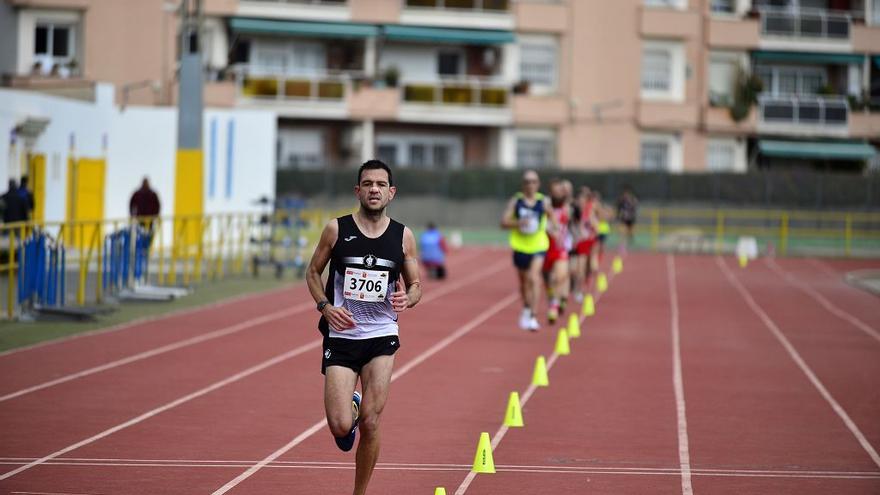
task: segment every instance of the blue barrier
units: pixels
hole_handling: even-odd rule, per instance
[[[18,285],[17,295],[19,304],[29,303],[33,305],[41,304],[50,305],[64,304],[64,249],[62,244],[44,232],[35,229],[29,236],[19,242],[17,260],[19,268],[17,275]]]

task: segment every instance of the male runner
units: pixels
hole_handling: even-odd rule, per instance
[[[510,230],[510,245],[513,250],[513,262],[517,270],[523,306],[519,321],[520,328],[524,330],[537,331],[540,327],[536,317],[541,285],[541,271],[544,256],[549,246],[549,239],[547,234],[550,205],[546,197],[538,191],[540,184],[538,174],[532,170],[528,170],[523,174],[522,191],[513,196],[508,203],[502,216],[501,227]]]
[[[323,231],[307,271],[308,287],[322,315],[318,326],[324,336],[322,370],[325,375],[324,400],[328,425],[340,449],[347,452],[353,447],[358,427],[362,434],[357,450],[354,495],[365,493],[379,453],[379,419],[387,399],[395,352],[400,346],[397,321],[398,314],[417,304],[421,296],[415,237],[410,229],[388,217],[385,209],[396,193],[390,168],[381,161],[371,160],[360,166],[355,193],[361,205],[356,213],[331,220]],[[330,268],[326,287],[322,287],[321,275],[329,261]],[[363,396],[355,388],[359,377]],[[405,285],[401,289],[398,280],[401,276]]]
[[[581,215],[578,224],[579,238],[575,248],[576,255],[574,261],[574,281],[575,299],[578,303],[583,301],[584,291],[589,284],[589,279],[594,261],[594,252],[593,247],[597,240],[597,226],[598,222],[593,193],[588,187],[584,186],[580,190],[577,202],[580,206]]]
[[[569,236],[569,226],[572,216],[567,187],[562,179],[553,179],[550,184],[550,191],[551,205],[550,216],[552,223],[556,225],[555,231],[548,228],[549,245],[542,269],[547,288],[548,298],[548,309],[547,318],[549,323],[553,325],[564,310],[564,305],[568,298],[570,288],[568,259],[571,240]]]

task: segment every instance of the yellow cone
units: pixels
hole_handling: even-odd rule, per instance
[[[555,349],[555,353],[561,355],[569,355],[571,351],[570,352],[570,347],[568,334],[565,328],[559,330],[556,342]]]
[[[536,362],[533,374],[532,385],[539,387],[544,387],[549,386],[549,382],[545,359],[544,356],[539,356],[536,360]]]
[[[492,449],[489,434],[486,432],[482,432],[479,441],[472,471],[476,473],[495,473],[494,462],[492,454]]]
[[[434,495],[446,495],[446,491],[444,487],[436,487],[435,490]]]
[[[576,314],[570,314],[569,318],[568,327],[568,334],[570,338],[577,338],[581,335],[579,322],[578,318]]]
[[[612,269],[613,273],[617,274],[623,271],[623,264],[622,260],[619,256],[615,256],[612,263]]]
[[[505,415],[504,425],[510,427],[523,427],[524,425],[518,392],[511,392]]]
[[[739,259],[739,264],[741,268],[745,268],[747,266],[748,262],[748,257],[744,255],[741,255],[737,258]]]
[[[582,313],[585,316],[591,316],[595,314],[595,306],[593,297],[591,294],[587,294],[584,299]]]
[[[608,283],[607,278],[605,274],[600,272],[597,276],[596,280],[596,284],[597,290],[601,293],[607,291],[608,287]]]

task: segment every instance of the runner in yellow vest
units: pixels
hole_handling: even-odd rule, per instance
[[[548,199],[538,191],[540,184],[538,174],[531,169],[523,174],[522,191],[511,198],[506,207],[501,222],[501,227],[510,230],[510,245],[513,250],[513,262],[517,270],[523,306],[519,321],[520,328],[524,330],[537,331],[540,327],[536,317],[541,285],[541,270],[546,252],[549,246],[548,229],[552,234],[557,228],[554,219],[548,217],[548,213],[551,209]]]

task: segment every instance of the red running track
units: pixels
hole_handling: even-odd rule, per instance
[[[624,272],[613,278],[569,356],[552,356],[555,327],[533,335],[516,330],[518,304],[514,275],[506,251],[467,249],[452,257],[450,281],[427,284],[424,303],[401,318],[402,334],[390,399],[383,420],[383,452],[369,492],[380,494],[432,494],[435,486],[445,486],[448,494],[553,493],[880,493],[880,343],[863,328],[878,328],[878,298],[843,284],[840,274],[852,265],[796,258],[753,262],[745,270],[722,258],[633,254],[626,259]],[[0,493],[97,494],[311,494],[350,493],[353,477],[353,455],[337,451],[323,424],[319,345],[310,298],[301,286],[0,356]],[[494,434],[496,474],[468,476],[479,432]],[[499,431],[509,392],[520,391],[526,427]],[[550,387],[527,391],[535,359],[540,353],[551,359]]]

